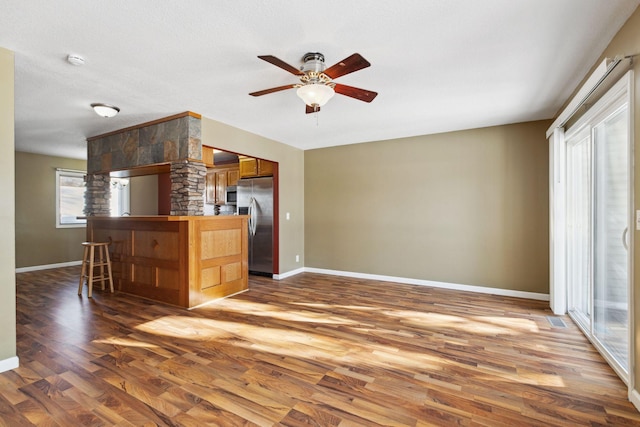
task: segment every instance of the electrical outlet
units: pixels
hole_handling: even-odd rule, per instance
[[[296,255],[295,258],[296,263],[299,263],[299,255]]]

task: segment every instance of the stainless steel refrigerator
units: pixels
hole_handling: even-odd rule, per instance
[[[244,178],[239,180],[237,186],[237,199],[238,213],[242,215],[249,215],[249,253],[248,257],[249,267],[249,272],[253,274],[272,276],[273,272],[273,177],[259,177],[257,178]]]

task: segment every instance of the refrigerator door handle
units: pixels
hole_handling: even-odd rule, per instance
[[[249,206],[249,229],[252,236],[255,236],[257,225],[257,206],[255,198],[252,197]]]
[[[256,235],[258,219],[258,208],[256,199],[254,197],[253,201],[253,205],[252,212],[253,219],[252,223],[253,229],[253,233],[254,237]]]
[[[251,199],[248,206],[248,212],[247,212],[249,217],[248,220],[248,224],[249,234],[252,235],[252,223],[253,219],[252,212],[252,203],[253,199]]]

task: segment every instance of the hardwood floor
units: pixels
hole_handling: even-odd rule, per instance
[[[78,267],[17,274],[17,328],[19,369],[0,374],[0,426],[199,426],[208,425],[365,426],[382,425],[405,426],[511,426],[640,425],[640,415],[626,397],[626,388],[568,318],[564,318],[567,328],[551,327],[547,302],[465,293],[431,288],[311,274],[304,274],[280,281],[252,276],[248,292],[190,311],[145,300],[133,296],[94,289],[94,300],[77,296]]]

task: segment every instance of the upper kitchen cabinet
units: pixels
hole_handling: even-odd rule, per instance
[[[251,157],[239,156],[239,172],[240,178],[253,177],[268,176],[272,176],[274,170],[273,163],[266,160],[253,158]]]
[[[215,194],[216,204],[225,204],[226,202],[227,177],[227,171],[217,171],[215,174]]]
[[[238,168],[234,168],[227,171],[227,185],[230,186],[236,186],[240,177]]]
[[[214,148],[212,147],[207,146],[203,145],[202,148],[202,160],[206,167],[213,167],[214,165]]]
[[[216,204],[218,203],[217,199],[216,174],[213,170],[207,172],[205,183],[205,202],[208,204]]]
[[[239,171],[237,165],[228,165],[224,166],[219,166],[208,170],[206,178],[206,204],[212,204],[223,205],[228,202],[226,199],[228,186],[236,186],[239,178]]]

